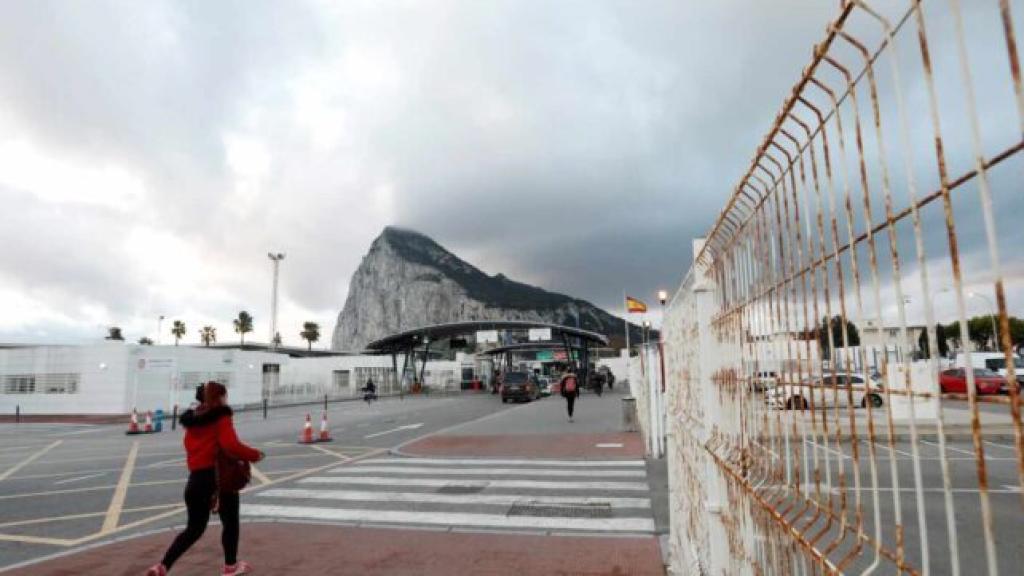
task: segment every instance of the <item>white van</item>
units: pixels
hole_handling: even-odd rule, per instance
[[[1005,355],[1001,352],[971,352],[971,363],[973,368],[987,369],[997,373],[1004,378],[1006,377],[1006,360]],[[1018,356],[1014,356],[1013,360],[1015,369],[1016,379],[1018,383],[1024,385],[1024,361]],[[955,367],[966,367],[966,355],[963,353],[958,353],[955,360]],[[1006,392],[1005,385],[1003,391]]]

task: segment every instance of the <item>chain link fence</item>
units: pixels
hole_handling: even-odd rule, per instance
[[[1022,7],[1006,0],[844,1],[708,234],[694,243],[694,264],[666,310],[664,329],[667,382],[666,410],[672,522],[671,567],[678,574],[1017,574],[1024,563],[1024,457],[1019,380],[1024,380],[1017,348],[1024,340],[1024,324],[1013,315],[1021,310],[1024,200],[1021,190],[1024,108],[1016,34]]]

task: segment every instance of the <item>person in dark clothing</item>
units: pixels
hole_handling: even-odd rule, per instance
[[[174,564],[204,533],[212,510],[218,513],[222,526],[221,539],[225,557],[222,576],[234,576],[251,573],[251,565],[237,559],[239,532],[239,494],[235,492],[218,492],[215,464],[219,450],[233,457],[250,462],[257,462],[265,457],[264,453],[246,445],[239,440],[233,425],[231,408],[226,404],[227,389],[221,384],[212,381],[197,387],[196,398],[199,403],[182,414],[179,421],[185,429],[184,442],[190,474],[184,493],[187,510],[187,528],[179,533],[167,550],[162,561],[149,569],[145,576],[165,576]]]
[[[377,400],[376,387],[374,383],[371,378],[367,380],[363,390],[364,392],[364,400],[368,403],[373,400]]]
[[[561,395],[566,399],[567,405],[567,410],[569,421],[573,423],[574,405],[579,393],[578,379],[571,367],[561,377],[559,386]]]

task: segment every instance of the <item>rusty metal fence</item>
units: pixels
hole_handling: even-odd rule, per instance
[[[1020,574],[1024,564],[1024,452],[1016,348],[1024,337],[1013,313],[1022,311],[1024,110],[1016,35],[1022,7],[1007,0],[856,0],[843,2],[707,236],[694,242],[694,264],[667,308],[664,325],[672,527],[670,551],[674,573],[741,574]],[[991,336],[980,338],[970,316],[991,319]]]

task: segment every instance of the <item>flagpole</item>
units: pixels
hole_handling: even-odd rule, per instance
[[[630,334],[628,318],[629,308],[627,300],[626,291],[623,290],[624,315],[625,333],[626,353],[627,351],[626,360],[626,380],[629,380],[631,375],[630,346]]]

